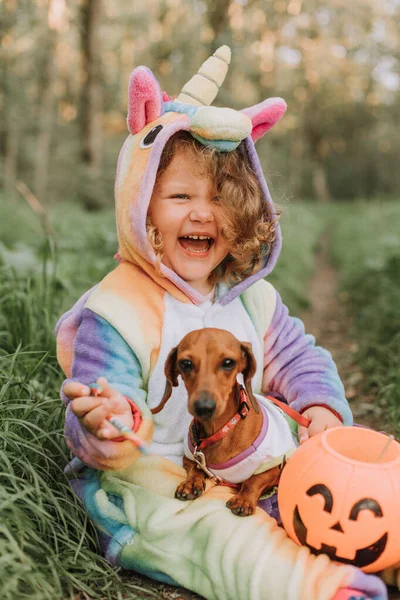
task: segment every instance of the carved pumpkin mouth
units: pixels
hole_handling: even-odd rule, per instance
[[[336,555],[336,547],[321,543],[321,549],[317,549],[306,542],[307,534],[307,530],[301,518],[298,507],[297,505],[294,510],[293,521],[293,526],[298,539],[301,544],[308,547],[313,554],[317,555],[323,553],[328,555],[332,560],[347,564],[351,564],[361,568],[368,566],[378,560],[385,550],[388,538],[388,533],[386,533],[374,543],[366,547],[357,550],[354,559],[347,559]]]

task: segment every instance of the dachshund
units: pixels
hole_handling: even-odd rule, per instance
[[[267,401],[259,402],[252,391],[251,380],[256,370],[256,363],[250,343],[240,341],[228,331],[214,328],[206,328],[188,333],[169,354],[165,364],[166,385],[163,397],[159,405],[151,411],[154,415],[162,410],[172,393],[172,388],[178,386],[178,376],[182,376],[188,395],[188,411],[194,418],[190,426],[188,438],[185,442],[185,455],[182,462],[188,477],[176,488],[175,497],[181,500],[193,500],[202,494],[206,486],[206,480],[209,476],[215,482],[239,488],[238,492],[227,502],[227,506],[237,516],[248,516],[254,512],[260,496],[277,485],[284,458],[293,452],[295,445],[286,419],[281,411]],[[278,455],[270,454],[271,443],[264,444],[268,436],[279,445],[278,460],[272,460]],[[243,452],[245,460],[232,467]],[[238,383],[237,378],[240,373],[243,377],[243,386]],[[273,462],[272,466],[263,470],[262,465]],[[268,450],[263,460],[262,452]],[[231,481],[232,469],[235,473]]]

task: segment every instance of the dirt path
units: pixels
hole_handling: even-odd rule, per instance
[[[316,269],[309,286],[310,308],[302,317],[307,332],[313,334],[316,338],[317,344],[327,348],[332,354],[337,366],[346,390],[346,394],[351,406],[355,422],[367,425],[378,430],[383,429],[382,415],[380,409],[375,404],[374,396],[367,397],[361,394],[362,371],[355,361],[355,356],[358,349],[356,342],[351,336],[351,321],[346,305],[348,298],[345,292],[339,292],[338,273],[329,261],[329,236],[323,236],[320,241],[316,257]],[[400,592],[394,589],[389,589],[389,600],[400,600]]]
[[[381,427],[380,412],[374,405],[374,397],[362,398],[359,387],[362,379],[362,374],[355,361],[355,355],[357,351],[357,344],[351,337],[351,322],[346,309],[346,293],[338,294],[338,276],[336,271],[329,261],[329,239],[324,236],[321,240],[316,257],[316,269],[309,287],[309,294],[312,304],[310,308],[302,317],[307,331],[315,336],[318,344],[328,349],[332,354],[344,383],[356,422],[368,425],[379,430]],[[165,600],[201,600],[201,597],[186,590],[157,583],[147,578],[129,574],[125,578],[135,584],[145,592],[141,597],[145,599],[155,598]],[[400,593],[396,591],[390,591],[390,600],[400,600]]]
[[[329,240],[328,236],[323,236],[320,241],[316,256],[316,269],[309,287],[310,309],[301,316],[307,332],[313,334],[316,338],[317,343],[331,352],[335,361],[346,390],[346,395],[351,404],[354,418],[357,423],[368,425],[379,430],[381,426],[381,409],[375,405],[373,396],[367,397],[361,394],[362,373],[355,361],[355,355],[358,349],[357,343],[351,336],[351,322],[346,305],[349,296],[344,292],[338,293],[338,273],[329,261]]]
[[[204,600],[204,598],[194,593],[182,588],[159,583],[144,576],[137,575],[133,575],[129,572],[125,572],[122,577],[125,581],[137,586],[136,593],[140,595],[140,600]]]

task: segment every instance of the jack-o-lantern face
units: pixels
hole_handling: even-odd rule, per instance
[[[379,571],[400,561],[400,524],[398,520],[398,507],[400,499],[400,444],[383,434],[358,427],[342,427],[328,430],[309,439],[291,456],[282,472],[278,489],[278,503],[283,525],[289,536],[297,543],[308,547],[313,554],[327,554],[332,560],[361,567],[366,573]]]
[[[338,555],[336,547],[322,542],[319,550],[307,542],[307,528],[302,519],[299,511],[299,507],[296,505],[293,517],[293,524],[294,530],[301,544],[307,546],[313,554],[318,554],[322,553],[326,554],[333,560],[349,564],[353,564],[361,568],[364,568],[377,561],[385,550],[388,538],[388,533],[386,532],[376,541],[363,548],[358,548],[355,552],[355,557],[351,559]],[[378,502],[371,498],[364,498],[357,501],[351,508],[348,517],[348,521],[357,521],[361,511],[369,511],[377,518],[383,517],[382,509]],[[306,494],[310,497],[320,494],[324,501],[322,510],[332,515],[334,501],[333,496],[329,488],[324,484],[315,484],[307,490]],[[330,526],[330,530],[345,534],[346,525],[338,520]]]

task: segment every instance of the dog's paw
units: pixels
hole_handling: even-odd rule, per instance
[[[252,515],[256,508],[256,504],[247,498],[238,494],[232,497],[225,505],[232,511],[232,513],[238,516],[248,516]]]
[[[178,486],[175,492],[175,497],[180,500],[192,500],[198,497],[202,494],[205,489],[206,485],[204,477],[199,476],[195,476],[184,481]]]

